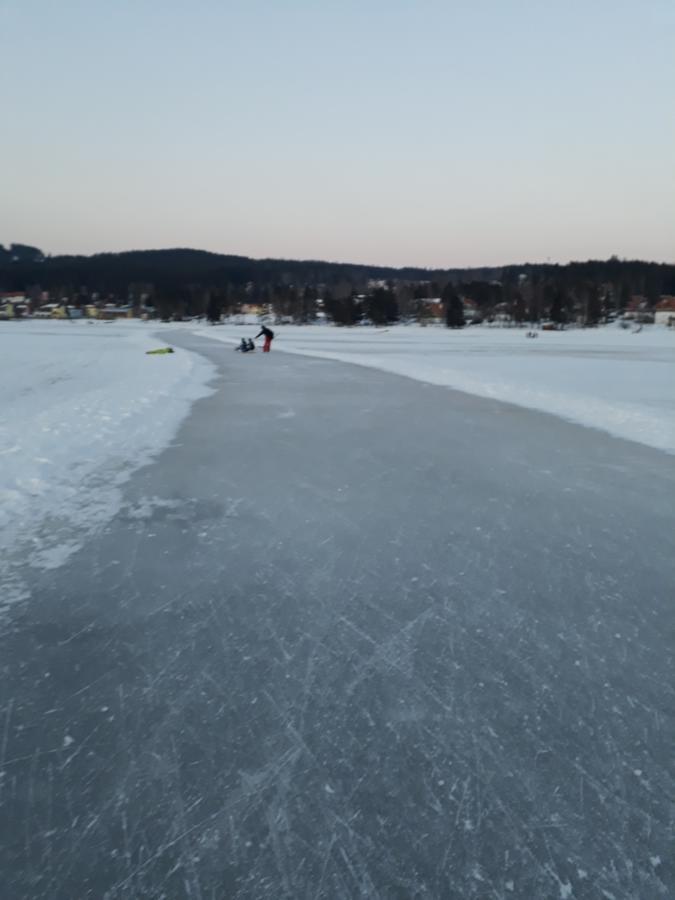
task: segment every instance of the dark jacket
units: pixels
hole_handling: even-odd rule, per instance
[[[260,331],[258,335],[256,335],[256,339],[262,336],[271,340],[274,338],[274,332],[270,329],[265,326],[262,326]]]

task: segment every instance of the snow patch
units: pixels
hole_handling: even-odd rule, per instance
[[[194,401],[211,393],[207,386],[216,369],[201,356],[183,351],[152,357],[144,352],[162,345],[150,326],[138,322],[114,323],[104,328],[87,326],[86,322],[36,322],[0,323],[0,377],[3,387],[3,411],[0,428],[0,611],[31,596],[22,573],[27,567],[48,570],[62,565],[80,548],[82,535],[103,525],[120,510],[122,486],[134,472],[169,444]]]

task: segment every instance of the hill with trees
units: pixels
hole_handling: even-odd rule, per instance
[[[319,307],[338,324],[352,324],[364,318],[377,324],[418,316],[429,298],[443,298],[443,314],[449,326],[460,327],[464,320],[460,302],[470,301],[477,317],[486,319],[501,312],[515,322],[538,321],[545,317],[559,323],[582,320],[584,324],[594,324],[613,312],[622,312],[639,298],[644,309],[652,309],[663,295],[675,295],[675,265],[617,258],[560,264],[529,263],[499,267],[431,269],[415,267],[397,268],[312,260],[257,259],[184,248],[105,253],[88,256],[51,256],[30,245],[12,244],[7,248],[0,245],[0,291],[24,291],[32,297],[44,296],[82,306],[94,297],[123,303],[149,302],[163,318],[207,314],[213,319],[251,305],[268,307],[276,317],[300,322],[313,320]]]

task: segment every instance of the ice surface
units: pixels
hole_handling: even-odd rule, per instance
[[[617,437],[633,440],[671,453],[675,451],[675,331],[653,325],[636,334],[613,325],[595,329],[577,329],[560,332],[540,332],[537,340],[525,339],[525,330],[471,326],[458,332],[439,327],[397,326],[386,329],[367,327],[341,328],[320,325],[303,327],[277,326],[274,349],[353,363],[550,413],[583,425],[599,428]],[[194,329],[205,336],[230,343],[240,339],[246,328],[227,325],[215,328],[204,326]]]
[[[3,386],[0,420],[0,608],[28,595],[24,579],[19,574],[20,567],[55,568],[82,545],[76,535],[109,519],[119,508],[121,484],[139,467],[170,442],[193,400],[209,393],[205,386],[215,369],[200,356],[184,351],[165,356],[147,356],[144,351],[162,345],[150,328],[139,323],[36,322],[0,323],[0,378]]]
[[[0,862],[4,897],[43,900],[158,898],[484,900],[488,898],[659,900],[675,896],[672,844],[673,782],[673,465],[668,455],[551,417],[356,366],[279,353],[244,358],[224,344],[197,338],[184,327],[171,340],[222,365],[217,392],[195,405],[176,442],[122,485],[122,510],[58,568],[28,571],[32,601],[10,612],[0,627]]]

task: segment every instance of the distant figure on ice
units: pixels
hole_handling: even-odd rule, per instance
[[[264,336],[263,352],[270,352],[271,346],[272,341],[274,337],[274,332],[270,329],[263,325],[258,335],[256,335],[256,339],[262,336]]]
[[[247,339],[247,348],[249,352],[254,351],[255,351],[255,345],[252,339],[248,338],[250,339]]]
[[[243,353],[249,352],[249,343],[246,338],[242,338],[239,346],[234,349]]]

